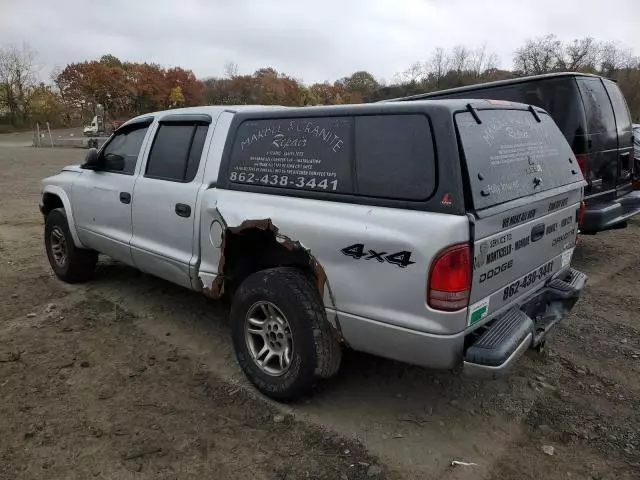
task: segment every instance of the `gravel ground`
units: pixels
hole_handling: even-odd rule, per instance
[[[319,387],[314,396],[294,405],[280,406],[260,396],[245,382],[232,354],[225,308],[201,296],[102,258],[94,281],[83,285],[66,285],[53,278],[44,255],[41,217],[37,209],[40,179],[82,159],[83,150],[10,148],[0,139],[0,380],[0,479],[63,478],[203,478],[328,479],[381,478],[460,479],[634,479],[640,477],[640,304],[635,290],[640,286],[639,222],[632,222],[628,229],[582,238],[573,265],[589,274],[589,287],[572,314],[549,339],[547,354],[528,354],[508,378],[487,382],[474,381],[452,372],[435,372],[356,353],[347,354],[338,378]],[[453,460],[475,464],[451,466]]]

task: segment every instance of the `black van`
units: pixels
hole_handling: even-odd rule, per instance
[[[614,228],[625,228],[627,219],[640,212],[640,192],[632,192],[634,162],[631,119],[625,99],[616,83],[596,75],[577,73],[553,73],[474,85],[400,98],[390,101],[406,101],[423,99],[460,98],[505,100],[539,106],[549,112],[571,145],[588,186],[585,191],[586,210],[581,227],[582,233],[593,233]]]

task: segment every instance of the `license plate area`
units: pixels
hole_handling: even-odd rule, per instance
[[[569,267],[574,249],[572,248],[559,254],[551,260],[541,265],[519,277],[480,301],[476,302],[469,307],[468,320],[468,325],[474,325],[495,312],[504,311],[506,307],[512,306],[518,304],[522,299],[526,298],[533,292],[543,287],[548,281],[556,276],[560,272],[564,271]]]

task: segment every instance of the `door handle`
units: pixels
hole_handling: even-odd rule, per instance
[[[131,194],[127,192],[120,192],[119,197],[120,202],[124,204],[130,204],[131,200]]]
[[[191,207],[188,205],[180,203],[175,204],[175,213],[179,216],[187,218],[190,217],[191,213]]]

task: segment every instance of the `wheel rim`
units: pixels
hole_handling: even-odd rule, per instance
[[[286,373],[290,367],[292,361],[294,349],[293,339],[290,326],[286,317],[279,308],[270,302],[262,301],[254,304],[248,311],[245,321],[245,340],[250,354],[255,364],[265,373],[271,376],[280,376]]]
[[[60,227],[57,226],[52,229],[50,236],[50,242],[52,255],[55,262],[59,267],[64,267],[67,257],[67,246],[65,237],[64,233]]]

